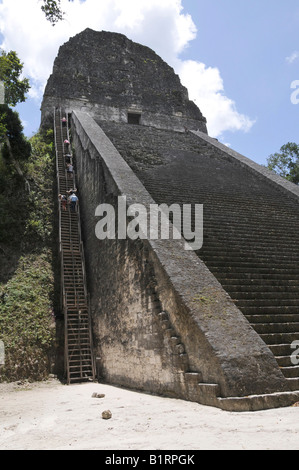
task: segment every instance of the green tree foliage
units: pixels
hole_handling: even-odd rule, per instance
[[[7,131],[5,123],[5,114],[1,114],[0,112],[0,144],[2,140]]]
[[[31,151],[31,146],[29,142],[25,137],[23,133],[23,127],[20,120],[18,113],[10,108],[6,105],[0,105],[0,111],[1,123],[6,131],[0,137],[0,143],[2,140],[3,146],[2,154],[4,158],[9,159],[12,153],[13,157],[18,160],[26,160],[29,158]]]
[[[13,164],[20,176],[24,176],[17,160],[23,160],[28,158],[30,154],[30,145],[24,136],[23,129],[18,113],[11,110],[10,106],[14,107],[17,103],[25,101],[27,93],[30,87],[28,78],[21,79],[23,65],[20,61],[15,51],[6,52],[2,50],[0,53],[0,80],[4,83],[5,93],[5,104],[0,104],[0,141],[2,154],[5,159]]]
[[[0,56],[0,80],[4,82],[5,90],[5,103],[11,106],[16,106],[16,104],[20,102],[24,102],[26,98],[25,95],[30,90],[29,80],[26,78],[20,79],[21,73],[22,73],[23,65],[20,61],[15,51],[11,51],[7,53],[2,50]]]
[[[53,142],[53,130],[42,133],[38,133],[30,139],[32,150],[30,158],[21,164],[31,187],[31,193],[26,192],[19,182],[19,177],[16,173],[7,175],[5,185],[1,185],[1,157],[0,161],[0,339],[5,344],[5,364],[0,367],[0,382],[22,380],[43,380],[49,376],[55,345],[55,326],[53,312],[55,305],[59,306],[59,291],[55,291],[54,279],[53,238],[53,226],[55,219],[53,191],[53,177],[55,173],[55,154]]]
[[[279,152],[273,154],[268,157],[267,162],[267,167],[271,170],[290,181],[296,184],[299,184],[299,145],[295,143],[289,142],[281,147]]]
[[[61,8],[61,1],[59,0],[43,0],[43,4],[41,8],[44,13],[47,20],[54,26],[55,24],[63,19],[64,13]],[[70,0],[68,1],[72,1],[74,0]]]

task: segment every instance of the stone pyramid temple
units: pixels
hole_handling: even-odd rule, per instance
[[[66,116],[68,121],[67,135],[71,145],[80,209],[80,218],[92,339],[92,351],[98,380],[151,393],[180,398],[233,411],[264,409],[291,405],[299,400],[299,367],[296,352],[299,340],[299,188],[210,137],[207,132],[206,120],[171,67],[150,49],[116,33],[86,29],[61,46],[46,87],[41,110],[41,127],[56,127],[56,149],[61,149],[59,129],[61,117]],[[98,209],[105,204],[117,208],[120,198],[129,206],[137,203],[148,209],[154,205],[203,207],[203,241],[197,250],[187,250],[183,239],[118,237],[121,214],[117,215],[115,236],[99,239],[95,229],[100,219]],[[193,213],[192,230],[197,226]]]

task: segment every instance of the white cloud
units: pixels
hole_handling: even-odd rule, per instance
[[[190,15],[185,13],[182,7],[182,0],[75,0],[71,2],[62,0],[62,8],[66,13],[65,20],[54,27],[46,20],[40,8],[41,4],[39,0],[3,0],[0,4],[0,31],[4,38],[1,47],[7,50],[15,50],[24,64],[24,75],[31,79],[30,97],[41,101],[45,84],[52,70],[53,63],[60,46],[73,36],[88,27],[95,30],[105,30],[123,33],[131,39],[151,48],[175,69],[180,76],[184,85],[188,88],[190,99],[194,100],[208,121],[209,133],[216,137],[226,130],[248,131],[253,123],[249,118],[237,112],[235,103],[225,96],[220,71],[195,61],[181,61],[178,56],[196,36],[197,29]]]
[[[296,61],[299,57],[299,51],[294,51],[290,56],[286,57],[286,61],[291,64]]]
[[[40,8],[41,4],[38,0],[3,0],[0,6],[0,30],[4,37],[2,48],[8,50],[12,49],[17,51],[19,56],[24,63],[24,74],[44,84],[52,70],[52,66],[60,45],[67,41],[71,37],[88,27],[97,30],[106,30],[119,32],[152,48],[167,61],[173,59],[187,45],[189,40],[194,38],[196,29],[189,15],[182,14],[181,0],[100,0],[71,1],[62,0],[62,8],[66,13],[64,21],[59,23],[54,27],[46,20]]]
[[[22,119],[21,122],[22,125],[25,130],[27,126],[28,127],[29,124],[28,121]]]
[[[241,131],[248,132],[254,123],[254,121],[237,111],[235,102],[226,96],[225,97],[224,90],[223,81],[217,68],[207,67],[205,64],[190,60],[180,62],[179,73],[182,82],[189,92],[189,98],[197,104],[203,114],[207,119],[208,131],[211,136],[216,137],[220,137],[224,131]]]
[[[54,32],[50,23],[46,21],[40,7],[40,3],[35,0],[26,0],[26,2],[19,0],[4,0],[0,6],[0,30],[4,38],[1,47],[6,50],[15,50],[21,60],[24,64],[23,74],[33,80],[36,90],[32,92],[37,94],[37,89],[44,85],[51,71],[52,65],[58,49],[60,42],[65,40],[65,34],[61,34],[61,27]]]

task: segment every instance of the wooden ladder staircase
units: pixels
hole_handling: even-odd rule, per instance
[[[61,266],[61,307],[64,317],[65,339],[65,369],[66,379],[68,384],[96,379],[95,364],[93,352],[91,324],[88,295],[86,286],[85,265],[83,245],[81,237],[80,209],[78,202],[76,212],[72,212],[68,203],[65,211],[59,201],[59,235]],[[69,139],[68,126],[63,127],[61,122],[62,114],[61,110],[54,110],[54,127],[56,158],[57,182],[58,194],[67,195],[67,191],[75,188],[75,171],[71,178],[66,171],[64,140]]]

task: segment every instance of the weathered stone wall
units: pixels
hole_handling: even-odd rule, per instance
[[[76,151],[78,177],[87,262],[87,269],[91,298],[96,350],[99,367],[104,377],[110,382],[158,393],[164,393],[188,397],[186,371],[200,373],[200,382],[219,385],[220,393],[223,397],[275,392],[286,389],[286,384],[273,355],[253,329],[215,278],[200,259],[193,252],[185,251],[181,240],[145,240],[136,242],[129,240],[98,240],[95,235],[95,208],[102,202],[115,202],[117,195],[126,195],[128,204],[137,202],[147,206],[154,201],[138,179],[97,124],[87,115],[75,111],[73,117],[72,136]]]
[[[108,169],[95,148],[84,140],[84,134],[77,135],[77,126],[73,141],[76,149],[77,173],[82,221],[85,243],[86,262],[91,305],[93,328],[95,343],[95,353],[97,360],[98,375],[111,383],[173,396],[182,396],[182,375],[186,365],[183,357],[179,356],[183,349],[177,349],[170,336],[164,333],[162,323],[165,319],[165,315],[161,315],[162,307],[156,294],[156,280],[149,259],[148,247],[139,241],[123,240],[98,240],[95,235],[95,227],[98,220],[95,216],[95,208],[101,203],[108,203],[116,207],[119,190]],[[86,144],[89,150],[84,150]]]
[[[53,71],[47,83],[42,104],[42,115],[41,120],[43,127],[53,114],[53,107],[60,106],[67,112],[74,110],[88,110],[93,116],[108,120],[119,122],[128,122],[128,113],[135,113],[140,114],[140,121],[142,125],[181,130],[185,127],[206,132],[206,120],[202,115],[195,103],[189,100],[187,89],[182,86],[179,78],[171,67],[167,64],[152,50],[130,40],[121,34],[106,32],[97,32],[90,29],[86,30],[72,38],[59,48],[59,53],[54,63]]]

